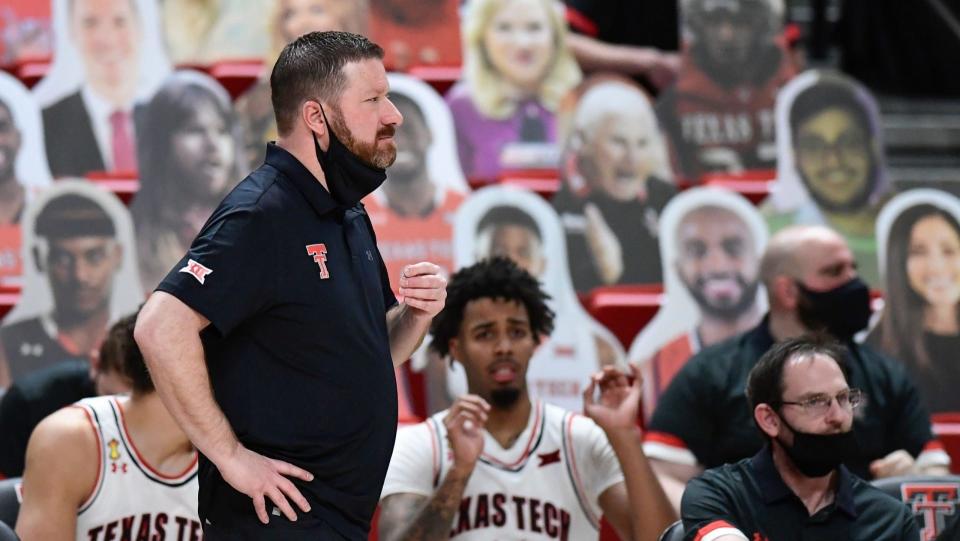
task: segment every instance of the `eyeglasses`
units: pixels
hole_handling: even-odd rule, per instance
[[[797,150],[802,159],[806,159],[814,161],[825,161],[829,154],[835,154],[843,163],[863,156],[867,146],[867,140],[860,133],[843,133],[835,142],[830,143],[815,135],[803,135],[799,137],[797,144]]]
[[[801,401],[780,401],[784,405],[794,405],[802,408],[807,413],[818,416],[826,414],[829,410],[834,398],[840,408],[851,411],[863,405],[866,396],[860,389],[849,389],[840,392],[834,397],[826,395],[816,395]]]

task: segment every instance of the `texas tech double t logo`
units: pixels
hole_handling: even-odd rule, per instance
[[[958,490],[960,486],[956,483],[904,483],[901,487],[902,498],[911,508],[914,514],[922,517],[921,541],[933,541],[939,532],[944,529],[948,517],[954,515],[958,501]]]
[[[326,255],[327,251],[325,244],[321,243],[306,245],[307,254],[313,256],[313,260],[317,263],[320,269],[320,279],[328,279],[330,275],[326,263],[327,259]]]

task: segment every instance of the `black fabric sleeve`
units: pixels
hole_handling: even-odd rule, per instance
[[[884,365],[888,369],[891,389],[889,429],[886,433],[890,450],[904,449],[916,458],[921,453],[925,445],[935,438],[929,414],[921,401],[918,389],[901,363],[895,361],[887,357],[878,356],[873,362]]]
[[[33,428],[30,424],[28,412],[28,405],[24,399],[18,386],[13,384],[0,400],[0,475],[7,478],[21,476],[23,472],[25,459],[25,453],[29,437]]]
[[[208,319],[221,335],[225,336],[246,320],[268,307],[275,297],[275,282],[277,274],[282,272],[276,265],[275,243],[271,242],[272,230],[268,220],[257,209],[231,209],[217,211],[194,241],[188,252],[156,288],[173,295]]]
[[[657,403],[648,430],[678,437],[696,457],[699,464],[711,464],[711,450],[714,442],[711,436],[714,432],[712,401],[713,392],[706,376],[702,371],[703,361],[701,352],[690,359],[673,379]]]
[[[722,480],[711,470],[702,475],[693,479],[687,484],[681,500],[681,517],[685,531],[684,539],[690,541],[701,538],[708,531],[721,528],[739,528],[731,512],[732,503],[723,487]]]
[[[383,295],[383,300],[386,311],[389,311],[393,306],[398,304],[397,299],[392,290],[389,275],[379,250],[376,236],[376,232],[368,215],[364,210],[363,216],[372,240],[372,244],[377,257],[381,282],[381,287]],[[393,277],[398,280],[400,277]]]

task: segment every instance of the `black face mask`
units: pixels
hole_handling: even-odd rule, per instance
[[[848,340],[868,325],[871,314],[869,288],[858,276],[831,290],[820,292],[810,290],[798,281],[797,285],[802,294],[797,307],[798,316],[802,324],[810,330],[824,330],[838,340]]]
[[[782,423],[788,427],[793,434],[793,445],[789,446],[778,440],[781,446],[800,472],[807,477],[815,478],[824,476],[835,470],[841,464],[851,460],[857,456],[859,449],[857,440],[852,430],[845,432],[825,435],[802,432],[795,429],[780,416]]]
[[[348,149],[335,135],[322,109],[329,136],[329,145],[326,153],[321,149],[316,134],[313,134],[317,159],[324,173],[329,191],[334,199],[344,207],[352,207],[379,187],[386,179],[386,170],[374,166],[364,161]]]

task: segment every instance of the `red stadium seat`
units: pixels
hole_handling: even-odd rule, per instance
[[[264,62],[259,59],[251,59],[247,60],[241,60],[221,61],[214,64],[207,70],[210,76],[216,79],[227,91],[233,100],[235,100],[253,86],[264,71]]]
[[[20,295],[20,290],[19,286],[0,285],[0,319],[5,317],[19,301]]]
[[[638,333],[655,315],[662,304],[663,292],[662,284],[644,284],[642,285],[627,285],[600,287],[591,291],[587,300],[587,310],[602,324],[615,334],[625,348],[629,348]]]
[[[951,456],[951,473],[960,474],[960,412],[953,412],[951,413],[936,413],[931,415],[933,426],[933,433],[943,442],[946,452]]]
[[[760,204],[770,193],[771,186],[776,177],[776,172],[772,170],[751,170],[737,175],[725,174],[708,174],[701,177],[701,183],[706,185],[723,187],[739,193],[755,204]]]
[[[112,192],[120,198],[125,204],[129,204],[133,197],[137,192],[139,188],[138,172],[91,172],[86,175],[86,179]]]
[[[559,172],[557,169],[530,169],[526,170],[505,170],[500,173],[499,183],[522,187],[541,195],[545,200],[550,200],[559,189],[560,185]]]
[[[460,79],[462,70],[461,66],[414,66],[409,69],[408,73],[412,76],[416,77],[431,85],[439,94],[443,95],[448,91],[450,87]]]
[[[15,68],[13,73],[26,87],[31,88],[41,79],[46,75],[50,67],[50,61],[45,58],[40,60],[30,60],[19,63]]]

